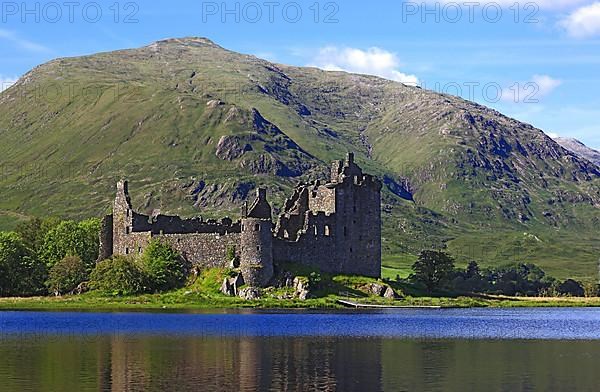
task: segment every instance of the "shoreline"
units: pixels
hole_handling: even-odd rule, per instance
[[[85,312],[94,311],[168,311],[183,312],[201,310],[212,310],[216,311],[260,309],[267,310],[345,310],[358,309],[347,305],[347,297],[333,296],[304,300],[287,300],[267,299],[248,301],[233,297],[215,296],[181,295],[177,293],[167,293],[124,297],[116,297],[93,295],[79,295],[58,297],[0,298],[0,311],[79,311]],[[455,308],[528,308],[561,307],[581,308],[600,307],[600,297],[592,298],[558,297],[547,298],[529,297],[506,297],[502,296],[470,297],[408,297],[400,300],[384,301],[372,298],[364,298],[367,301],[353,302],[354,305],[359,304],[358,310],[387,310],[418,309],[441,310]]]

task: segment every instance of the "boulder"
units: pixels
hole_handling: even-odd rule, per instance
[[[294,296],[301,300],[305,300],[310,296],[310,292],[309,288],[308,283],[304,281],[304,280],[297,277],[293,280],[293,287],[295,291]]]
[[[393,288],[388,286],[383,296],[388,299],[395,299],[399,298],[399,297],[395,291],[394,292]]]
[[[382,284],[376,283],[372,283],[366,286],[366,291],[370,294],[381,297],[385,294],[386,290],[386,286]]]
[[[227,277],[225,278],[220,290],[224,295],[234,296],[238,295],[238,291],[239,287],[243,286],[244,284],[243,278],[241,274],[237,274],[236,276],[232,277]]]
[[[395,299],[399,298],[398,294],[394,290],[393,288],[388,285],[380,283],[371,283],[361,288],[361,290],[372,296],[382,297],[388,299]]]
[[[239,297],[245,300],[257,300],[261,298],[261,290],[257,288],[253,287],[248,287],[239,291]]]

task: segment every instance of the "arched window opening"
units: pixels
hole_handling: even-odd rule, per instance
[[[325,236],[329,236],[331,235],[330,231],[330,227],[329,225],[325,225],[324,232]]]

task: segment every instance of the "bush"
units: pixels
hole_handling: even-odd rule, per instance
[[[148,277],[149,288],[153,291],[168,291],[182,286],[185,281],[187,274],[187,266],[181,256],[167,244],[157,240],[152,240],[141,257],[140,261]]]
[[[97,264],[90,276],[90,287],[107,294],[118,295],[129,295],[143,293],[146,289],[147,276],[145,274],[143,269],[136,260],[130,257],[120,256],[114,256],[113,258],[105,260]]]
[[[46,277],[46,269],[44,265],[38,261],[26,246],[18,234],[10,232],[0,232],[0,296],[25,296],[39,294],[45,291],[44,281]]]
[[[50,293],[57,295],[59,295],[71,292],[76,289],[78,285],[86,280],[88,275],[85,265],[79,256],[67,256],[57,263],[50,269],[47,284]]]

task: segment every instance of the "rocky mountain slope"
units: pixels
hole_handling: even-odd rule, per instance
[[[566,149],[574,153],[580,157],[586,159],[591,162],[600,167],[600,152],[587,146],[579,140],[572,138],[563,138],[559,137],[554,139],[556,142]]]
[[[560,146],[541,131],[472,102],[375,77],[280,65],[224,49],[205,38],[167,39],[142,48],[51,61],[32,70],[0,96],[0,195],[1,224],[5,229],[26,216],[55,214],[76,217],[104,214],[109,207],[118,178],[129,178],[135,207],[147,212],[154,210],[184,215],[227,213],[236,218],[242,202],[256,185],[269,185],[276,208],[295,183],[324,174],[330,161],[344,156],[347,151],[356,151],[360,165],[384,179],[384,252],[388,255],[405,255],[408,261],[423,247],[446,247],[463,262],[473,259],[489,264],[524,260],[539,263],[558,275],[589,276],[595,272],[597,228],[600,220],[600,168]]]

